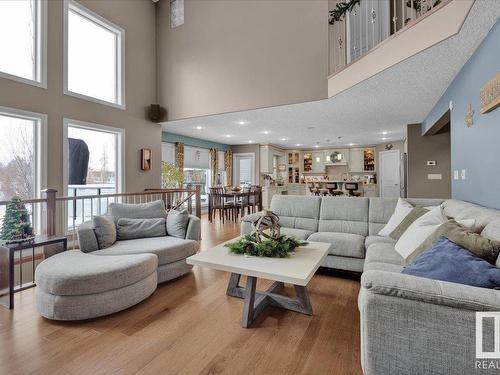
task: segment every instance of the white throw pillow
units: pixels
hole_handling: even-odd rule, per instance
[[[388,237],[394,230],[412,210],[415,207],[404,199],[399,198],[393,215],[390,218],[387,224],[379,231],[378,235]]]
[[[440,205],[414,221],[398,240],[395,246],[395,250],[405,259],[407,259],[439,226],[447,221],[447,218]]]

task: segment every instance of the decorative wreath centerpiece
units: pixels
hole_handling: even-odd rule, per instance
[[[236,241],[225,245],[232,253],[252,256],[269,257],[277,257],[279,258],[288,257],[296,248],[307,244],[308,243],[285,235],[280,235],[279,217],[270,210],[265,210],[252,220],[252,233],[245,235]]]

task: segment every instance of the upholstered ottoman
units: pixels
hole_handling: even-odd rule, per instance
[[[39,313],[46,318],[56,320],[83,320],[111,314],[128,308],[144,300],[154,292],[157,286],[157,256],[153,254],[140,254],[116,256],[92,255],[75,250],[61,253],[44,260],[36,269],[35,276],[36,287],[35,291],[36,305]]]

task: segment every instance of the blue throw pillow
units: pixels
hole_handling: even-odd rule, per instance
[[[403,269],[402,273],[416,276],[485,288],[496,288],[500,287],[500,269],[470,252],[444,237],[440,237],[432,246],[431,248],[415,258],[411,265]]]

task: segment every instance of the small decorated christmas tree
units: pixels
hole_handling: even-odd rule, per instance
[[[13,197],[7,205],[0,237],[5,243],[20,242],[29,240],[33,238],[33,230],[29,218],[29,214],[24,204],[19,197]]]

